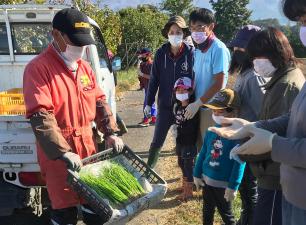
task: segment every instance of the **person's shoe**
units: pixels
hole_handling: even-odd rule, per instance
[[[186,202],[193,197],[193,182],[187,182],[187,180],[184,184],[183,192],[177,197],[177,200],[181,201],[185,201]]]
[[[148,127],[150,124],[150,119],[148,118],[144,118],[142,122],[139,123],[139,126],[144,127]]]
[[[156,123],[156,116],[152,116],[151,119],[150,123],[151,125],[155,125]]]
[[[181,180],[181,186],[178,187],[174,190],[181,192],[183,192],[185,184],[186,181],[187,183],[187,177],[183,177]]]

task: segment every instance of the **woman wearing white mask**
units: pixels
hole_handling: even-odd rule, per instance
[[[263,100],[259,119],[264,120],[272,119],[289,112],[292,104],[295,98],[301,89],[304,82],[304,77],[301,71],[297,68],[295,56],[286,36],[280,31],[274,28],[269,28],[259,32],[252,37],[247,46],[247,51],[249,55],[253,60],[254,68],[258,75],[270,80],[263,86],[266,91]],[[264,224],[275,225],[281,224],[282,217],[281,208],[282,195],[280,181],[280,164],[272,161],[270,153],[256,156],[240,156],[241,159],[250,163],[250,167],[258,182],[258,201],[255,210],[252,225],[260,225]]]
[[[182,77],[187,77],[192,79],[193,75],[192,64],[193,66],[193,47],[185,43],[183,39],[189,35],[189,31],[183,18],[179,16],[174,16],[169,19],[162,31],[163,36],[169,41],[158,49],[155,55],[150,78],[147,96],[147,105],[144,110],[145,115],[149,115],[158,89],[158,109],[157,120],[155,126],[154,136],[149,150],[148,165],[153,168],[157,162],[161,148],[164,142],[170,127],[174,122],[174,116],[172,112],[173,105],[175,101],[173,97],[173,87],[176,80]]]
[[[305,197],[306,183],[305,177],[306,177],[306,124],[305,118],[306,104],[306,86],[305,84],[295,99],[289,112],[272,120],[264,120],[251,124],[247,121],[236,118],[224,121],[231,126],[222,128],[210,129],[221,135],[233,139],[239,139],[249,137],[251,139],[239,147],[235,152],[240,155],[260,155],[266,153],[270,154],[273,161],[281,163],[280,170],[280,180],[283,195],[282,202],[282,225],[289,225],[305,224],[306,216],[306,201]],[[283,9],[284,13],[290,20],[301,22],[302,26],[300,32],[300,37],[302,42],[306,47],[306,36],[305,32],[306,20],[306,0],[283,0]],[[284,96],[279,95],[279,99]]]

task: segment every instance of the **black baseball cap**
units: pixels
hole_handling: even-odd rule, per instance
[[[88,19],[86,15],[78,10],[74,8],[65,8],[56,13],[56,14],[53,19],[52,24],[53,28],[54,28],[67,35],[72,43],[78,46],[83,46],[92,44],[96,44],[93,38],[90,33],[91,33],[90,24]]]

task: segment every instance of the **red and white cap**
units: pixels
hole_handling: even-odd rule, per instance
[[[192,80],[190,78],[186,77],[182,77],[180,78],[175,82],[174,89],[178,88],[179,87],[186,89],[194,88],[192,86]]]

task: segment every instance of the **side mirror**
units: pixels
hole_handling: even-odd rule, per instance
[[[121,58],[119,57],[114,57],[113,61],[112,62],[112,69],[113,71],[117,71],[121,70]]]

